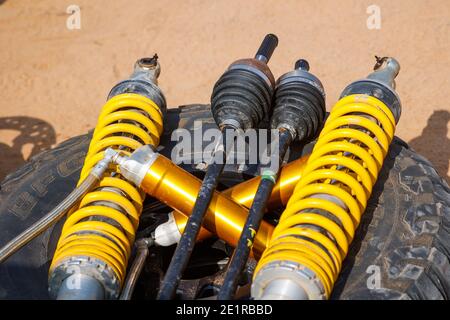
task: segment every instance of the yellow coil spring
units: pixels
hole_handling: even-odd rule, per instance
[[[126,268],[138,225],[144,198],[144,193],[125,180],[111,167],[101,180],[97,188],[85,195],[79,205],[71,210],[63,227],[54,257],[50,268],[50,272],[62,261],[74,256],[86,256],[100,259],[113,269],[118,279],[123,284]],[[120,94],[108,100],[103,107],[96,126],[80,176],[79,184],[84,180],[92,168],[103,156],[105,148],[111,147],[128,154],[144,144],[157,146],[163,129],[163,118],[160,109],[152,100],[137,94]]]
[[[292,261],[304,266],[315,272],[324,286],[326,297],[329,297],[341,269],[342,264],[366,206],[393,137],[395,128],[395,120],[392,113],[384,103],[373,97],[366,95],[351,95],[341,99],[333,108],[318,139],[301,178],[297,184],[267,247],[260,260],[255,271],[255,275],[264,265],[276,261]],[[317,195],[330,195],[344,203],[347,210],[323,196],[317,197]]]

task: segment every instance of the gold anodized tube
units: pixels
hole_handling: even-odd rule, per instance
[[[308,159],[308,155],[291,162],[282,167],[276,184],[273,189],[272,193],[267,205],[267,210],[275,209],[286,205],[291,195],[296,184],[300,178],[304,168]],[[257,176],[232,187],[222,192],[222,194],[237,203],[247,208],[251,206],[254,197],[261,177]],[[182,211],[174,210],[173,215],[179,231],[182,233],[187,222],[191,210],[187,211]],[[213,235],[206,229],[202,227],[196,240],[203,240]],[[228,228],[228,224],[226,220],[224,224],[215,225],[216,230],[219,229],[225,229],[222,233],[226,233]],[[215,213],[213,213],[205,218],[205,220],[212,218]],[[238,234],[234,243],[237,243],[240,234]],[[243,223],[240,228],[242,231]],[[247,210],[245,215],[247,215]]]
[[[147,193],[174,209],[184,213],[190,213],[196,200],[201,184],[201,180],[176,165],[167,158],[159,154],[150,166],[141,183],[141,188]],[[246,220],[249,210],[232,200],[227,196],[215,191],[207,213],[203,223],[204,228],[213,233],[232,246],[236,246]],[[267,222],[263,221],[256,235],[252,251],[253,255],[257,257],[264,251],[271,236],[273,230],[273,226]]]

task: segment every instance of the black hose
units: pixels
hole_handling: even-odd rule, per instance
[[[191,214],[188,220],[183,233],[175,251],[172,259],[167,270],[158,295],[158,300],[169,300],[174,298],[176,293],[177,288],[191,255],[204,218],[206,214],[215,191],[221,174],[225,165],[227,156],[226,156],[228,148],[233,144],[228,145],[226,137],[230,130],[234,131],[232,127],[225,126],[222,130],[222,148],[218,148],[213,155],[215,160],[219,156],[223,156],[209,165],[203,181]]]
[[[259,185],[245,224],[236,248],[233,254],[221,289],[217,298],[219,300],[228,300],[233,298],[237,288],[241,274],[246,265],[255,236],[259,228],[264,215],[266,205],[275,184],[278,172],[274,172],[273,175],[262,175]],[[278,169],[283,159],[292,140],[292,134],[287,130],[281,129],[279,139],[279,158]]]

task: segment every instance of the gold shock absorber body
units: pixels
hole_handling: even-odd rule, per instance
[[[281,169],[277,182],[272,191],[271,196],[267,204],[267,210],[274,210],[286,205],[292,193],[295,186],[302,174],[309,156],[305,156],[287,164]],[[221,195],[229,198],[235,202],[248,209],[251,205],[255,196],[261,177],[257,176],[223,191]],[[226,215],[227,219],[224,223],[216,224],[215,228],[220,233],[233,233],[230,231],[232,223],[242,223],[246,220],[238,221],[231,219],[236,215],[230,207]],[[173,216],[181,235],[182,234],[191,211],[182,212],[175,210]],[[196,241],[203,240],[212,236],[212,233],[202,227]],[[215,219],[216,212],[206,216],[205,220]],[[236,243],[241,232],[236,235]],[[242,228],[243,224],[239,226]]]
[[[283,261],[296,264],[312,271],[323,286],[325,298],[329,298],[347,252],[366,206],[393,137],[396,123],[393,114],[383,102],[369,95],[357,94],[344,97],[334,106],[319,137],[302,175],[273,233],[272,237],[255,270],[255,279],[261,270],[270,264],[279,264]]]
[[[97,188],[85,195],[79,205],[70,212],[64,225],[61,234],[50,269],[50,274],[65,261],[81,256],[102,261],[113,270],[120,287],[124,279],[128,261],[138,225],[144,199],[144,193],[124,179],[117,171],[115,167],[111,167],[101,180]],[[91,169],[103,156],[104,150],[109,147],[127,154],[146,144],[157,146],[163,130],[163,116],[159,107],[151,100],[143,95],[126,93],[111,97],[103,107],[94,132],[80,177],[79,184],[86,177]]]
[[[151,165],[142,180],[141,187],[147,193],[174,209],[186,213],[191,212],[200,189],[202,181],[181,168],[177,166],[167,158],[158,154],[156,158]],[[248,210],[219,192],[215,191],[210,204],[203,223],[205,230],[212,232],[226,242],[233,246],[236,246],[241,232],[244,225]],[[265,249],[270,238],[273,228],[268,222],[263,221],[257,233],[253,249],[253,254],[258,257]]]

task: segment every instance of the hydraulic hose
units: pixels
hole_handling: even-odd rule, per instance
[[[365,79],[354,82],[344,89],[340,99],[332,109],[307,163],[306,167],[274,231],[268,247],[264,252],[256,267],[251,290],[253,299],[326,299],[330,296],[355,233],[360,221],[394,135],[395,126],[399,119],[401,111],[400,99],[396,93],[394,80],[400,69],[398,62],[392,58],[383,58],[377,62],[374,72]]]
[[[52,210],[38,221],[24,231],[13,239],[2,248],[0,250],[0,263],[4,262],[8,258],[51,226],[62,218],[67,212],[71,208],[89,191],[90,191],[101,178],[106,169],[108,168],[111,158],[106,157],[99,162],[91,171],[83,181],[60,203]]]
[[[211,109],[215,120],[222,133],[223,146],[215,151],[222,153],[218,160],[209,165],[193,209],[166,273],[158,294],[158,299],[163,300],[174,299],[177,288],[195,245],[195,241],[199,233],[203,220],[213,196],[226,161],[228,149],[233,142],[227,143],[227,131],[232,131],[240,129],[244,130],[257,127],[270,113],[271,101],[273,90],[273,76],[266,65],[279,42],[276,36],[269,34],[264,39],[254,59],[239,60],[231,65],[218,81],[214,87],[211,99]],[[213,155],[214,160],[217,155]]]
[[[223,284],[218,295],[217,300],[228,300],[233,298],[237,288],[239,280],[247,262],[253,241],[264,215],[266,206],[278,176],[278,169],[281,165],[290,144],[295,138],[304,143],[316,136],[325,117],[325,94],[321,82],[309,72],[309,63],[305,60],[301,59],[296,62],[294,71],[289,72],[280,77],[277,83],[275,94],[275,103],[271,123],[271,127],[278,130],[279,136],[278,146],[279,150],[275,170],[263,170],[258,188],[237,246],[232,255]]]
[[[114,299],[118,298],[125,279],[128,261],[135,238],[145,193],[125,180],[114,166],[108,169],[95,189],[85,195],[76,207],[69,213],[62,230],[49,271],[49,291],[51,296],[60,299]],[[160,71],[160,67],[156,55],[152,58],[144,58],[137,61],[133,73],[130,78],[117,84],[111,91],[99,117],[80,176],[82,182],[90,170],[104,155],[107,148],[118,150],[125,154],[129,154],[143,145],[157,146],[163,129],[163,115],[166,107],[165,98],[156,84]],[[75,287],[73,283],[80,284]]]

